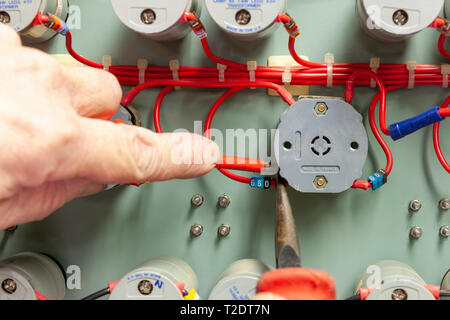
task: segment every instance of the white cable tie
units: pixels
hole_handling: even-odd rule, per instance
[[[138,59],[137,65],[139,72],[139,85],[145,83],[145,74],[148,67],[148,60],[144,59]]]
[[[373,73],[378,74],[378,70],[380,67],[381,61],[379,57],[374,57],[370,59],[370,67]],[[372,78],[371,78],[370,82],[370,86],[371,88],[375,88],[377,85],[376,81]]]
[[[443,76],[442,87],[444,88],[448,88],[449,86],[449,80],[450,68],[450,64],[442,64],[441,67],[441,73]]]
[[[249,72],[249,78],[250,82],[255,82],[256,80],[256,79],[257,61],[248,61],[247,64],[247,69]],[[251,89],[255,89],[253,86]]]
[[[329,53],[325,54],[325,60],[324,58],[325,63],[327,66],[327,87],[329,88],[333,87],[333,65],[335,61],[335,58],[333,54],[332,53]]]
[[[173,80],[175,81],[179,81],[179,73],[180,65],[179,60],[170,60],[169,65],[171,72],[172,70]],[[175,86],[175,89],[178,90],[181,88],[179,86]]]
[[[109,72],[110,68],[112,64],[112,57],[110,56],[103,56],[102,59],[103,68],[104,70]]]
[[[286,67],[285,65],[284,73],[282,75],[282,82],[287,86],[291,85],[292,79],[291,67],[287,65]]]
[[[227,66],[222,64],[217,63],[217,68],[219,72],[219,82],[225,82],[225,71],[227,68]]]
[[[415,86],[415,71],[417,68],[417,62],[413,60],[408,60],[410,61],[407,61],[406,67],[409,72],[408,89],[413,89]]]

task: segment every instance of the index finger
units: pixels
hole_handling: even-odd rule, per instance
[[[18,34],[10,27],[1,23],[0,24],[0,48],[4,49],[20,47],[22,45],[21,40]]]

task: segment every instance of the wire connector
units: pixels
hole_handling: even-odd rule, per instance
[[[260,176],[255,176],[250,179],[250,186],[251,188],[260,189],[270,189],[272,185],[272,179],[268,177]]]
[[[257,61],[248,61],[247,64],[247,69],[249,72],[249,81],[252,82],[256,82],[256,75],[257,65]],[[253,86],[251,89],[255,89]]]
[[[173,79],[174,81],[178,81],[180,80],[179,76],[179,72],[180,66],[179,60],[175,59],[174,60],[170,60],[169,65],[170,69],[172,72]],[[177,86],[176,85],[175,89],[178,90],[181,88]]]
[[[206,30],[204,26],[198,17],[194,18],[196,19],[190,20],[188,21],[191,27],[191,28],[197,37],[201,40],[205,38],[207,38],[207,34]]]
[[[139,85],[145,83],[145,74],[148,67],[148,60],[144,59],[138,59],[137,64],[137,65],[139,72]]]
[[[286,14],[284,14],[290,18],[290,20],[289,21],[284,23],[285,28],[291,38],[297,38],[301,33],[300,29],[296,21],[289,16],[291,15]]]
[[[335,61],[335,59],[334,54],[330,53],[326,53],[328,54],[325,54],[325,58],[324,61],[327,66],[327,87],[329,88],[333,87],[333,65]]]
[[[374,74],[378,74],[378,70],[380,67],[381,61],[379,57],[372,57],[370,61],[370,67],[372,71]],[[376,82],[372,77],[371,79],[370,86],[371,88],[375,88],[377,86]]]
[[[417,62],[414,60],[410,60],[406,62],[406,67],[409,72],[408,89],[414,89],[415,85],[415,72],[417,68]]]
[[[67,25],[62,19],[57,16],[53,14],[48,13],[45,15],[49,18],[48,22],[45,22],[44,25],[50,29],[63,36],[66,36],[70,31],[69,27]]]
[[[368,183],[369,181],[372,185],[372,190],[374,191],[380,188],[385,184],[387,183],[387,175],[386,171],[381,169],[382,170],[379,170],[368,178]]]
[[[102,62],[103,68],[104,70],[109,72],[110,68],[112,64],[112,57],[110,56],[103,56],[102,58]]]
[[[219,74],[219,82],[225,82],[225,71],[227,68],[227,66],[219,63],[218,62],[217,67]]]
[[[441,73],[443,77],[442,84],[442,88],[446,88],[445,89],[449,87],[449,80],[450,68],[450,64],[442,64],[441,67]]]

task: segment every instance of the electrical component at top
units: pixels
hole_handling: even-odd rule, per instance
[[[357,0],[356,3],[360,21],[362,28],[370,35],[379,40],[387,42],[401,41],[427,28],[440,14],[444,4],[444,0],[429,0],[425,1],[421,0]]]
[[[284,11],[286,4],[286,0],[256,1],[242,1],[226,0],[222,1],[212,0],[205,0],[205,4],[210,16],[220,29],[224,31],[228,34],[241,40],[251,40],[263,38],[275,30],[275,25],[279,14]]]
[[[338,193],[348,190],[362,175],[362,170],[367,158],[368,150],[368,137],[363,122],[363,117],[349,104],[340,98],[324,97],[306,97],[301,99],[287,110],[281,117],[277,135],[274,145],[276,149],[276,159],[280,170],[280,174],[288,183],[292,187],[298,191],[310,193]]]
[[[146,1],[138,0],[111,0],[112,6],[117,16],[121,21],[125,25],[132,30],[157,41],[172,41],[180,39],[186,36],[190,32],[189,24],[182,19],[186,11],[200,15],[201,7],[201,0],[150,0]]]
[[[48,40],[55,36],[57,33],[53,30],[42,24],[39,20],[41,14],[48,14],[52,16],[54,20],[59,20],[65,22],[68,16],[68,0],[28,0],[26,1],[0,1],[0,23],[8,25],[20,34],[24,42],[29,43],[36,43]]]

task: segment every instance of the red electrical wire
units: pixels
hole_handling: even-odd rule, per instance
[[[446,160],[441,148],[440,141],[439,131],[440,127],[440,123],[435,123],[433,129],[433,139],[435,151],[438,158],[440,162],[444,168],[449,174],[450,172],[450,166],[448,162]],[[441,107],[441,109],[449,110],[448,107],[450,104],[450,95],[444,102]]]
[[[173,86],[168,86],[163,89],[159,94],[156,101],[154,109],[154,118],[155,132],[160,133],[162,133],[162,130],[160,120],[160,112],[162,103],[164,99],[167,94],[175,89],[175,87]]]
[[[77,60],[82,63],[88,66],[95,68],[103,69],[103,65],[101,64],[87,59],[75,52],[72,46],[72,36],[70,31],[66,35],[66,48],[70,55]]]
[[[438,49],[439,51],[442,56],[448,59],[450,59],[450,52],[448,52],[445,48],[445,42],[447,37],[445,34],[441,34],[438,41]]]

